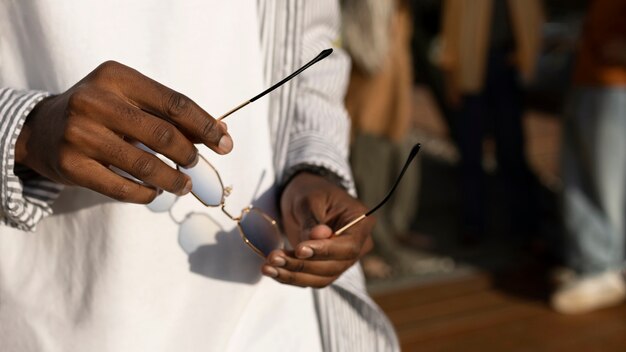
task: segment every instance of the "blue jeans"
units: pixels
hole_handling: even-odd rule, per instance
[[[589,88],[584,87],[574,90],[565,113],[565,123],[563,133],[562,172],[564,185],[563,200],[563,211],[565,230],[565,261],[568,266],[583,275],[591,275],[610,270],[618,270],[623,267],[625,258],[626,182],[626,88]]]

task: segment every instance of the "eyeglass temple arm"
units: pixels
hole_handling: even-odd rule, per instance
[[[300,68],[299,69],[259,94],[235,107],[217,119],[219,121],[223,120],[223,119],[244,107],[250,103],[255,101],[276,89],[296,76],[311,66],[320,61],[328,56],[333,52],[333,48],[328,48],[319,53],[316,57]]]
[[[421,146],[419,143],[414,145],[400,173],[391,189],[382,201],[377,205],[364,214],[355,219],[335,232],[335,235],[338,236],[356,224],[363,220],[376,211],[386,203],[391,197],[395,191],[399,184],[408,167],[417,154]]]

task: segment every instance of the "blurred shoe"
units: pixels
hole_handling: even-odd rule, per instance
[[[551,297],[551,305],[554,310],[563,314],[581,314],[590,312],[596,310],[617,305],[626,300],[626,284],[623,277],[620,272],[615,271],[611,271],[600,274],[584,278],[579,278],[563,283]]]

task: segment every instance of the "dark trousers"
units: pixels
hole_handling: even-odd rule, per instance
[[[464,96],[457,114],[456,135],[461,155],[462,216],[465,233],[480,235],[486,231],[486,192],[482,164],[482,141],[487,131],[491,132],[496,144],[496,156],[498,176],[502,183],[511,216],[511,231],[516,232],[534,231],[537,223],[532,184],[533,178],[525,158],[522,119],[523,110],[522,103],[522,94],[515,68],[508,63],[508,54],[504,51],[492,50],[489,55],[484,87],[481,93]]]

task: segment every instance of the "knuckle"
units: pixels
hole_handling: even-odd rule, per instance
[[[65,128],[64,135],[64,140],[71,143],[71,142],[76,141],[82,138],[84,134],[83,128],[78,124],[70,120],[68,120],[68,122]]]
[[[103,81],[108,80],[108,78],[114,75],[118,72],[125,67],[125,66],[113,60],[109,60],[100,64],[91,74],[92,78],[96,81]]]
[[[118,161],[120,164],[125,165],[129,162],[129,155],[126,149],[122,146],[116,143],[112,142],[108,142],[106,143],[102,143],[99,147],[103,155],[111,158]]]
[[[281,282],[285,284],[293,285],[295,281],[295,276],[289,273],[282,275],[279,276]]]
[[[67,103],[67,115],[73,115],[74,112],[83,110],[86,106],[90,104],[89,93],[82,89],[78,89],[71,93],[68,98]]]
[[[292,269],[292,271],[297,272],[303,272],[305,268],[305,264],[304,261],[297,261],[293,264]]]
[[[180,93],[176,92],[171,92],[167,97],[165,101],[165,106],[164,110],[169,117],[176,118],[183,116],[187,111],[189,107],[190,103],[190,99],[184,95]]]
[[[186,184],[187,180],[185,176],[181,173],[179,171],[177,176],[172,183],[171,190],[175,192],[181,191],[184,187]]]
[[[107,60],[99,65],[96,69],[96,72],[105,73],[109,73],[109,74],[117,71],[124,67],[122,64],[114,60]]]
[[[75,158],[71,156],[70,157],[68,153],[62,151],[59,156],[58,158],[57,167],[57,171],[60,175],[65,176],[72,174],[75,169],[75,165],[76,163]]]
[[[157,146],[162,147],[170,146],[173,142],[175,137],[175,128],[172,126],[164,123],[160,123],[155,126],[153,131],[154,141]]]
[[[329,258],[331,254],[328,246],[324,245],[325,246],[320,246],[320,247],[315,249],[315,252],[318,257],[323,258]]]
[[[156,169],[157,165],[156,161],[152,157],[146,156],[140,156],[133,162],[132,169],[136,177],[137,177],[142,179],[153,175]]]
[[[113,198],[119,201],[129,201],[131,198],[131,187],[126,183],[120,183],[114,185],[109,188],[108,194]]]
[[[128,120],[135,123],[140,123],[140,117],[139,110],[135,107],[129,104],[120,104],[116,105],[115,110],[116,115],[124,118],[124,120]]]
[[[113,70],[121,66],[121,64],[113,60],[108,60],[100,64],[96,70],[101,71],[108,71]]]
[[[219,129],[218,125],[215,121],[208,119],[204,124],[201,129],[201,136],[206,140],[217,141],[220,136],[221,133]]]

